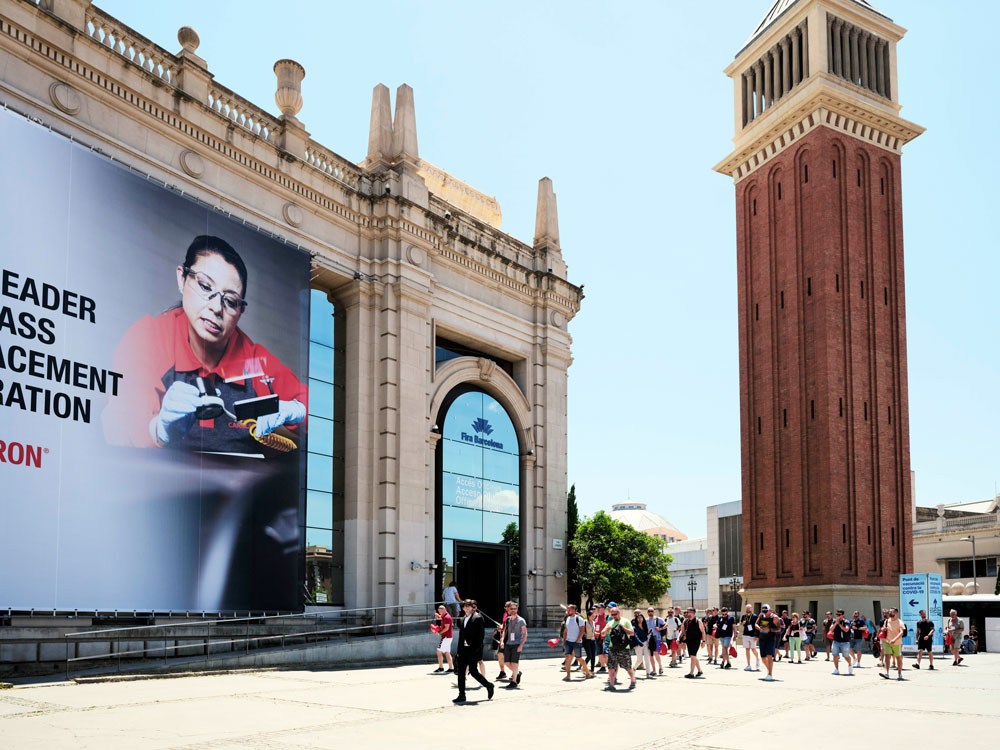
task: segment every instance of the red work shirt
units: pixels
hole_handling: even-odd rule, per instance
[[[140,447],[156,447],[148,425],[159,412],[166,389],[178,380],[197,386],[197,378],[201,376],[207,387],[218,389],[228,411],[235,413],[235,401],[269,395],[271,391],[261,378],[225,383],[227,379],[261,372],[274,379],[269,386],[282,401],[297,400],[307,406],[307,389],[288,368],[264,347],[255,343],[237,327],[218,365],[209,370],[195,356],[188,341],[188,321],[182,309],[178,308],[154,317],[146,316],[134,323],[126,332],[116,350],[114,358],[115,369],[123,374],[119,396],[111,398],[102,415],[105,438],[109,444]],[[196,422],[181,446],[187,450],[268,454],[264,446],[253,439],[246,426],[223,414],[214,420],[203,420]]]
[[[441,618],[441,623],[439,629],[439,635],[443,638],[451,638],[453,635],[453,620],[450,614],[444,614]]]

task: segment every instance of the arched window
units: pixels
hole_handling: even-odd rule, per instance
[[[450,578],[455,561],[455,542],[470,542],[484,544],[505,544],[519,524],[520,486],[519,446],[514,425],[503,406],[493,397],[483,392],[466,387],[446,404],[439,450],[440,528],[445,581]]]

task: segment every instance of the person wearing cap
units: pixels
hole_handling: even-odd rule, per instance
[[[602,636],[608,639],[609,646],[608,655],[608,684],[605,690],[615,691],[616,676],[619,668],[626,670],[629,674],[631,681],[628,690],[633,690],[636,685],[636,677],[631,660],[631,639],[634,633],[632,626],[628,619],[622,616],[617,604],[610,601],[607,605],[608,616]]]
[[[822,625],[822,634],[824,634],[826,655],[826,661],[830,661],[831,654],[832,640],[827,634],[829,633],[834,621],[833,613],[828,611]]]
[[[804,610],[802,623],[803,625],[803,647],[806,653],[805,661],[816,660],[816,650],[814,645],[814,641],[817,623],[811,616],[810,612]]]
[[[840,657],[844,657],[848,670],[848,675],[853,675],[853,665],[850,653],[851,649],[852,620],[845,619],[845,611],[838,609],[832,626],[833,640],[832,648],[833,652],[834,669],[833,674],[840,675],[839,666]]]
[[[566,674],[564,681],[571,681],[571,668],[574,658],[582,668],[586,680],[594,677],[582,656],[582,649],[586,628],[586,621],[577,612],[575,604],[568,604],[566,614],[561,630],[561,635],[564,647],[564,667]]]
[[[721,648],[722,663],[717,667],[721,669],[731,669],[729,648],[730,648],[735,628],[735,620],[730,614],[727,607],[722,607],[716,623],[715,632],[715,636]]]
[[[670,653],[671,660],[669,666],[671,668],[676,668],[679,666],[677,662],[678,647],[677,636],[679,625],[679,621],[675,616],[673,608],[668,608],[666,612],[664,633]]]
[[[761,608],[761,614],[757,617],[756,626],[759,634],[758,638],[760,653],[768,673],[762,681],[774,681],[773,670],[775,651],[778,644],[778,638],[784,629],[783,621],[771,610],[768,604],[763,604]]]

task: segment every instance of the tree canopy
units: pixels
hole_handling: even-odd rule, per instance
[[[581,522],[570,545],[575,563],[575,573],[580,586],[589,598],[601,601],[613,600],[623,606],[632,607],[643,601],[657,602],[670,586],[669,566],[673,559],[665,550],[665,543],[609,516],[600,510],[596,515]]]

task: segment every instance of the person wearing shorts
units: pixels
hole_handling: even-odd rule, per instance
[[[920,609],[920,619],[916,625],[916,635],[917,659],[913,666],[916,670],[921,668],[921,657],[926,651],[929,661],[929,669],[933,671],[933,640],[935,629],[934,623],[926,617],[926,611]]]
[[[438,621],[438,633],[440,640],[436,652],[438,666],[434,673],[442,673],[449,674],[454,672],[454,666],[451,651],[451,646],[453,639],[453,619],[448,611],[446,606],[442,604],[438,606],[438,611],[434,618]],[[446,658],[448,666],[447,672],[443,669],[443,663]]]
[[[598,672],[607,672],[608,658],[604,634],[607,619],[606,616],[606,608],[604,603],[598,603],[592,616],[594,625],[595,639],[595,644],[599,666]]]
[[[773,672],[774,657],[779,638],[784,629],[783,621],[770,608],[768,604],[762,604],[761,612],[756,621],[756,626],[758,633],[758,640],[760,655],[768,672],[762,681],[774,681]]]
[[[668,608],[666,612],[664,634],[664,638],[670,651],[671,660],[669,666],[671,668],[678,668],[677,657],[677,652],[678,648],[677,637],[678,623],[673,608]]]
[[[581,665],[585,679],[591,679],[593,675],[582,656],[582,643],[586,628],[586,621],[577,613],[575,605],[571,604],[567,606],[566,617],[563,624],[564,662],[564,667],[566,674],[564,681],[571,681],[571,668],[574,658]]]
[[[718,665],[720,669],[731,669],[729,648],[730,648],[735,627],[735,620],[730,614],[727,607],[723,607],[718,617],[715,632],[715,636],[721,648],[722,663]]]
[[[878,673],[885,679],[889,679],[890,664],[894,661],[897,671],[897,681],[904,681],[902,674],[902,654],[901,649],[904,627],[898,616],[896,608],[890,608],[884,629],[885,635],[882,646],[885,659],[886,671]]]
[[[745,650],[747,665],[744,671],[759,671],[760,667],[760,656],[758,650],[757,630],[755,623],[755,618],[752,605],[747,604],[745,608],[745,614],[741,617],[740,624],[741,628],[742,644]],[[751,652],[756,660],[756,670],[751,665]]]
[[[693,679],[702,677],[703,675],[698,658],[698,652],[706,636],[704,621],[697,619],[694,608],[689,608],[686,612],[686,619],[683,626],[684,638],[689,657],[689,674],[685,678]]]
[[[506,689],[516,689],[520,682],[519,667],[519,662],[522,649],[527,640],[527,630],[526,621],[518,615],[518,603],[512,603],[507,621],[504,628],[504,654],[505,664],[511,668],[511,676]]]
[[[803,637],[802,644],[806,654],[805,662],[816,658],[816,652],[814,642],[817,623],[808,611],[804,611],[802,623],[803,625]]]
[[[609,602],[607,606],[608,615],[602,637],[608,640],[608,684],[605,689],[612,692],[616,691],[615,683],[618,670],[623,669],[628,672],[631,680],[629,690],[635,689],[636,679],[635,671],[632,667],[630,638],[633,634],[633,628],[631,622],[623,616],[615,602]]]
[[[847,664],[848,675],[853,675],[853,669],[851,657],[851,647],[852,621],[845,618],[844,610],[837,610],[830,629],[833,633],[831,644],[834,666],[833,675],[840,675],[839,661],[842,656]]]
[[[865,619],[858,611],[854,611],[851,623],[852,628],[851,643],[851,653],[850,657],[854,667],[860,667],[860,661],[868,627]]]

